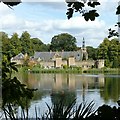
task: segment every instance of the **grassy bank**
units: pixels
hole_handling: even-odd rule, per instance
[[[59,68],[55,69],[53,68],[49,69],[45,69],[38,67],[40,66],[36,66],[31,69],[24,67],[18,68],[19,72],[23,72],[24,70],[24,72],[37,73],[76,73],[83,74],[81,73],[95,74],[100,74],[98,73],[102,74],[100,73],[105,74],[120,74],[120,67],[119,69],[117,68],[104,68],[100,69],[92,68],[94,69],[83,70],[80,68],[69,68],[61,69]]]
[[[28,72],[35,73],[82,73],[82,70],[72,69],[40,69],[38,70],[31,70]]]
[[[56,68],[46,69],[41,68],[38,66],[36,66],[31,69],[23,67],[19,68],[18,67],[19,72],[23,72],[24,70],[24,72],[37,73],[82,73],[82,69],[80,68],[71,68],[59,69],[61,68],[54,69]]]
[[[98,69],[94,68],[94,69],[83,70],[83,73],[98,74],[100,73],[107,74],[120,74],[120,69],[118,68],[106,68]]]

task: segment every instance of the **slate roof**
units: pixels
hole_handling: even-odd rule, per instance
[[[21,53],[19,53],[19,54],[12,58],[12,60],[20,60],[24,59],[24,55]]]
[[[39,58],[44,61],[53,61],[51,60],[55,57],[54,56],[58,54],[61,58],[62,56],[62,59],[66,59],[72,56],[75,57],[76,62],[77,61],[81,60],[81,51],[80,50],[78,51],[70,51],[56,52],[35,52],[34,57],[35,58]]]

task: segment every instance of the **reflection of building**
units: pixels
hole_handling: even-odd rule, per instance
[[[78,76],[74,74],[32,74],[28,73],[30,74],[23,74],[23,76],[24,77],[20,78],[21,76],[20,74],[19,79],[23,79],[21,81],[25,84],[29,86],[31,88],[36,88],[44,90],[53,90],[51,89],[55,90],[68,89],[73,90],[78,89],[82,90],[84,88],[85,90],[89,89],[93,89],[98,88],[98,89],[104,87],[104,76],[100,75],[101,76],[83,76],[85,75]]]

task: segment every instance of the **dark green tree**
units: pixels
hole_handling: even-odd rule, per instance
[[[43,43],[40,39],[36,38],[32,38],[31,41],[32,49],[35,51],[41,51],[41,47],[43,44]]]
[[[87,49],[88,55],[88,59],[96,60],[97,58],[97,48],[93,48],[92,46],[88,46],[86,47]]]
[[[1,42],[2,40],[2,51],[10,51],[11,47],[10,43],[10,39],[8,38],[8,34],[7,34],[4,32],[0,32],[0,37],[1,35],[0,40]]]
[[[120,60],[120,56],[119,58],[120,51],[119,47],[120,49],[120,44],[118,39],[114,39],[110,40],[106,38],[105,38],[101,44],[100,44],[98,48],[98,52],[97,56],[98,54],[98,59],[105,59],[105,66],[108,67],[114,67],[112,68],[116,67],[115,68],[118,66],[119,68],[120,64],[119,62]]]
[[[22,48],[21,52],[24,54],[27,53],[28,55],[32,55],[34,51],[33,51],[32,47],[32,43],[30,38],[30,34],[26,31],[24,32],[23,32],[20,38]]]
[[[53,37],[51,42],[50,49],[50,50],[55,51],[63,51],[61,50],[68,51],[73,51],[77,49],[76,42],[76,38],[71,35],[67,33],[64,33],[57,35]]]
[[[12,50],[11,48],[12,54],[14,56],[20,53],[22,49],[21,42],[19,38],[17,33],[14,33],[10,39],[10,43],[12,46]]]
[[[106,60],[108,63],[108,58],[109,60],[108,55],[108,48],[110,44],[110,42],[106,37],[101,44],[100,44],[98,48],[97,55],[98,59],[105,59],[105,66],[108,67],[110,67],[108,65],[110,64],[106,64]]]

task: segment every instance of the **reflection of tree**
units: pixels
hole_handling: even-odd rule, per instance
[[[46,91],[40,90],[36,90],[38,91],[34,92],[34,95],[32,100],[39,100],[39,101],[45,96],[48,94],[50,94],[45,92]]]
[[[35,86],[33,85],[36,85],[38,81],[37,82],[33,75],[28,73],[29,72],[23,72],[22,75],[22,80],[24,84],[26,84],[27,87],[33,89],[31,88],[38,89],[33,87]],[[42,90],[38,90],[34,92],[34,96],[33,96],[32,100],[41,100],[43,97],[44,96],[47,94],[49,94]]]
[[[59,102],[61,100],[63,100],[65,106],[66,106],[70,105],[71,101],[72,103],[74,99],[75,101],[76,95],[75,91],[61,90],[63,91],[53,92],[52,92],[51,96],[51,100],[53,104],[55,104]]]
[[[120,93],[120,89],[119,85],[120,87],[120,82],[119,78],[105,78],[105,85],[103,91],[100,91],[101,96],[106,102],[110,99],[111,99],[115,102],[119,99]]]

